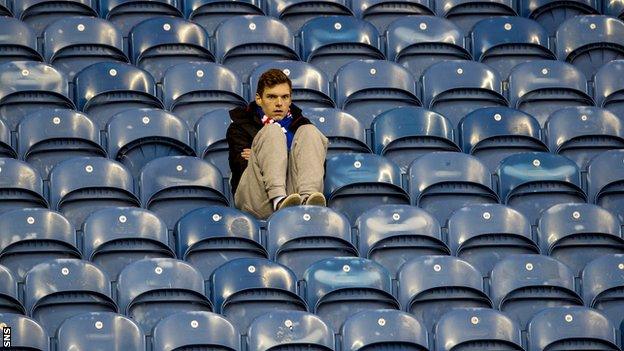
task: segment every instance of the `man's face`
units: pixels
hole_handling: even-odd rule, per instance
[[[277,121],[282,120],[288,112],[291,104],[291,89],[287,83],[282,83],[269,88],[265,88],[261,96],[257,93],[255,99],[258,106],[260,106],[267,116]]]

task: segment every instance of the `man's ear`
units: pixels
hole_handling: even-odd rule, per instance
[[[260,104],[262,99],[261,100],[261,96],[257,93],[255,95],[255,100],[256,104],[260,105],[258,104]]]

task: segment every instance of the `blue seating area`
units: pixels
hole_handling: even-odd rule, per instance
[[[38,351],[165,351],[198,350],[259,351],[356,351],[360,350],[479,351],[624,350],[624,2],[599,0],[0,0],[0,331],[4,332],[0,349]],[[259,76],[270,67],[283,71],[293,82],[292,100],[329,140],[324,187],[328,207],[306,206],[284,208],[263,221],[235,208],[231,192],[226,131],[231,121],[227,110],[253,102]],[[10,346],[6,344],[6,326],[11,328]]]

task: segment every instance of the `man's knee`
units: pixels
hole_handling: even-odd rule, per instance
[[[312,139],[313,140],[320,140],[322,141],[326,139],[324,135],[317,129],[317,127],[311,124],[307,124],[302,126],[298,128],[296,133],[295,134],[295,138],[303,139],[308,140]]]
[[[272,143],[276,142],[283,143],[285,146],[286,141],[286,137],[280,126],[276,124],[270,124],[261,128],[256,135],[252,143],[252,149],[267,142]]]

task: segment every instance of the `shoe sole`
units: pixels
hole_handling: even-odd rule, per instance
[[[326,207],[326,200],[324,196],[322,194],[318,193],[312,193],[307,199],[305,203],[305,205],[318,206]]]
[[[280,209],[288,207],[292,207],[301,205],[302,199],[300,195],[298,194],[292,194],[288,196],[280,203],[280,204],[277,209],[280,210]]]

